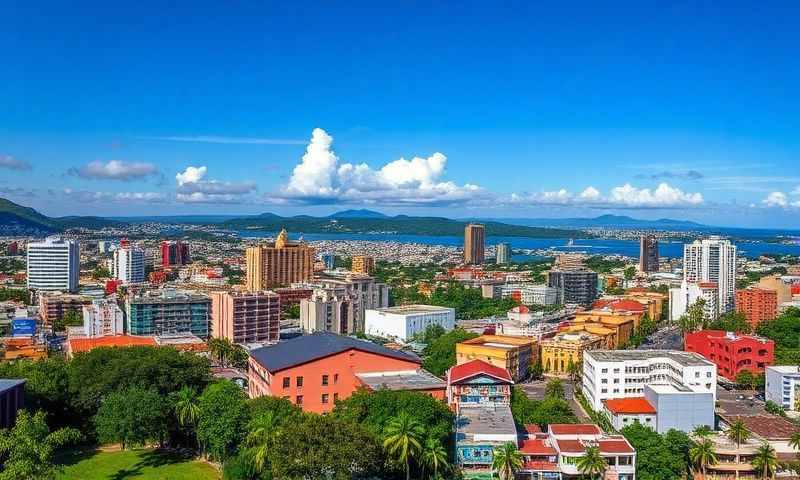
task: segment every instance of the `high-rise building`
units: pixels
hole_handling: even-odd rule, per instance
[[[644,273],[657,272],[659,271],[659,260],[658,241],[655,235],[642,235],[640,238],[640,249],[639,270]]]
[[[133,335],[166,335],[189,332],[199,337],[207,338],[209,333],[210,305],[211,301],[208,297],[190,292],[178,291],[171,289],[166,289],[137,294],[129,297],[126,304],[129,333]]]
[[[48,291],[65,291],[74,292],[78,289],[79,267],[79,243],[75,240],[69,240],[58,237],[48,237],[45,241],[27,243],[27,284],[29,289]]]
[[[347,274],[336,278],[332,277],[315,280],[311,297],[300,301],[300,323],[303,330],[309,333],[323,331],[341,334],[352,334],[364,331],[366,310],[383,308],[388,307],[388,288],[386,284],[375,282],[374,277],[358,274]]]
[[[375,262],[374,257],[366,255],[357,255],[352,257],[352,262],[351,271],[355,273],[359,273],[369,275],[371,275],[374,270]]]
[[[484,263],[485,226],[481,224],[471,223],[465,226],[464,247],[464,260],[465,264],[470,264],[479,265]]]
[[[574,304],[588,306],[592,304],[597,297],[597,290],[598,276],[596,272],[585,270],[576,270],[568,271],[552,270],[548,272],[548,286],[557,290],[559,304]]]
[[[691,283],[683,281],[680,287],[669,289],[669,299],[670,321],[677,321],[681,316],[687,312],[688,308],[701,299],[704,301],[703,314],[706,319],[713,320],[719,316],[719,310],[718,301],[719,297],[717,284],[713,282],[709,282]]]
[[[124,335],[124,316],[122,310],[118,305],[115,297],[111,297],[107,299],[94,299],[91,304],[83,306],[83,317],[84,323],[83,328],[85,337],[98,337],[118,335]]]
[[[121,240],[119,248],[114,251],[112,264],[113,268],[112,274],[115,279],[121,280],[123,285],[135,283],[141,283],[145,281],[145,268],[144,251],[140,248],[130,243],[127,239]]]
[[[736,295],[736,311],[743,313],[754,330],[760,323],[775,319],[778,311],[778,295],[775,290],[771,290],[755,288],[737,290]]]
[[[510,245],[507,243],[499,243],[496,247],[496,264],[507,264],[510,260]]]
[[[212,307],[211,312],[211,336],[218,338],[225,338],[236,344],[271,342],[279,341],[281,311],[280,310],[280,298],[276,293],[268,291],[258,292],[233,292],[221,291],[211,293]]]
[[[332,253],[325,253],[321,254],[322,263],[324,263],[325,267],[326,270],[330,270],[334,269],[335,265],[335,255]]]
[[[294,283],[311,281],[313,275],[314,249],[303,242],[290,242],[286,230],[281,230],[275,242],[247,248],[246,253],[246,288],[250,291],[261,291],[277,285],[288,285]]]
[[[189,264],[191,261],[189,248],[188,244],[177,241],[162,241],[161,246],[161,256],[162,258],[161,265],[166,267],[170,266],[183,265]]]
[[[732,245],[729,240],[717,236],[713,236],[708,238],[694,241],[693,243],[684,245],[684,256],[683,267],[684,281],[691,283],[713,282],[717,284],[718,300],[717,305],[720,315],[731,311],[735,308],[736,268],[736,246]]]

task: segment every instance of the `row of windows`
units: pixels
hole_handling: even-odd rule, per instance
[[[328,404],[330,400],[330,396],[326,393],[321,395],[321,404]],[[304,397],[303,395],[297,395],[295,398],[295,405],[303,405]],[[334,402],[338,401],[339,397],[339,393],[333,393],[333,400]],[[287,400],[290,398],[287,396],[282,397]]]
[[[321,380],[321,386],[329,386],[329,375],[323,374]],[[304,381],[304,376],[296,376],[296,387],[303,387]],[[291,377],[284,377],[282,386],[285,388],[289,388],[291,384]],[[337,384],[339,376],[338,373],[333,375],[333,384]]]

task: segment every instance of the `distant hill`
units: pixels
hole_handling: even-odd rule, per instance
[[[364,209],[359,209],[355,210],[348,210],[337,212],[333,214],[329,215],[329,218],[389,218],[385,214],[375,211]]]
[[[550,218],[528,219],[516,218],[498,219],[496,220],[518,225],[546,227],[571,228],[598,228],[602,227],[636,229],[708,229],[707,225],[689,221],[664,218],[655,220],[636,219],[629,216],[606,214],[591,218]]]
[[[32,208],[23,206],[6,199],[0,197],[0,235],[39,235],[60,232],[67,229],[80,227],[89,228],[99,228],[124,225],[126,223],[99,217],[84,216],[50,217],[44,215]]]
[[[423,217],[400,215],[391,217],[380,214],[380,217],[357,217],[333,215],[326,217],[314,217],[305,215],[289,217],[283,217],[270,213],[260,215],[243,217],[226,221],[220,225],[226,228],[240,230],[248,229],[270,231],[277,231],[283,228],[293,232],[312,233],[382,233],[409,234],[439,236],[462,236],[467,222],[440,217]],[[570,230],[524,226],[492,221],[484,222],[487,236],[512,236],[538,238],[587,238],[587,234]],[[373,215],[378,212],[364,211],[355,212],[367,212]]]

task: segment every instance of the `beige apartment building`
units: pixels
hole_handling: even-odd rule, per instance
[[[314,249],[303,242],[297,242],[289,241],[286,230],[282,230],[274,242],[247,248],[246,253],[246,289],[252,292],[261,291],[274,286],[288,285],[293,283],[310,281],[313,275]]]
[[[279,338],[281,312],[279,295],[271,291],[240,292],[216,291],[209,294],[211,298],[211,336],[218,338],[224,338],[238,344],[250,343],[277,342]]]
[[[365,255],[357,255],[352,257],[352,262],[351,271],[355,273],[359,273],[369,275],[371,275],[374,270],[375,266],[375,262],[374,257]]]
[[[464,245],[464,263],[467,264],[479,265],[484,263],[485,229],[484,225],[471,223],[465,226]]]

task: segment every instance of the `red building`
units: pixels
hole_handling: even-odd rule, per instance
[[[116,279],[106,280],[105,287],[105,291],[106,295],[110,295],[116,293],[119,286],[123,284],[122,280]]]
[[[717,365],[718,375],[733,380],[740,371],[748,370],[754,373],[763,373],[765,367],[773,364],[774,352],[774,341],[753,335],[738,335],[734,333],[717,330],[705,330],[692,333],[687,333],[685,337],[685,351],[696,352]]]
[[[306,411],[324,413],[332,410],[337,400],[344,400],[359,388],[421,391],[443,400],[446,386],[442,380],[421,369],[421,360],[415,355],[390,349],[371,342],[325,332],[316,332],[273,345],[252,350],[249,357],[248,382],[250,398],[268,395],[286,398]]]
[[[762,322],[775,319],[777,315],[777,292],[772,290],[753,288],[736,291],[736,311],[744,314],[754,330]]]
[[[162,262],[162,266],[186,265],[190,263],[189,245],[178,241],[162,241],[161,246]]]

